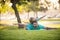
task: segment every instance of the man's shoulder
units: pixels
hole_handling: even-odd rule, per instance
[[[32,25],[29,23],[25,24],[28,25]]]

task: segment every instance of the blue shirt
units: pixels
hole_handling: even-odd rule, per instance
[[[34,26],[30,23],[29,22],[26,26],[26,29],[29,30],[37,30],[44,29],[44,26],[43,26],[39,24],[38,23],[36,28],[34,28]]]

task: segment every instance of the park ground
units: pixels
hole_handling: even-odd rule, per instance
[[[60,40],[60,28],[56,29],[48,30],[30,30],[20,29],[19,30],[17,26],[0,26],[5,28],[1,29],[0,27],[0,40]]]
[[[44,26],[50,26],[50,27],[57,28],[57,29],[52,29],[52,30],[25,30],[25,28],[22,29],[18,29],[18,26],[16,26],[14,25],[13,27],[12,25],[9,26],[9,25],[0,25],[0,40],[60,40],[60,24],[59,23],[60,20],[56,20],[56,19],[52,20],[51,19],[50,20],[40,20],[39,22],[40,22],[44,24]],[[3,22],[2,20],[1,23],[5,23],[6,24],[6,22],[8,22],[9,23],[9,21],[5,21]],[[25,22],[29,20],[24,20]],[[47,23],[47,24],[44,24],[44,23]],[[55,21],[54,21],[55,20]],[[54,21],[54,22],[53,21]],[[57,21],[57,22],[56,21]],[[48,23],[47,22],[48,22]],[[56,22],[56,23],[55,23]],[[58,23],[57,22],[58,22]],[[49,23],[49,24],[48,23]]]

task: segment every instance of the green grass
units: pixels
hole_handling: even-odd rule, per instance
[[[0,26],[0,30],[2,30],[6,29],[11,30],[16,29],[14,30],[18,29],[18,26],[10,26],[4,25],[6,26]]]
[[[55,30],[24,30],[23,29],[22,30],[17,28],[17,27],[11,27],[10,29],[9,28],[2,29],[0,30],[0,40],[60,40],[60,29],[55,29]],[[17,29],[16,29],[17,28]]]

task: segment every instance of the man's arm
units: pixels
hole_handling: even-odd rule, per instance
[[[30,28],[28,27],[26,27],[26,30],[30,30]]]
[[[30,25],[28,24],[26,24],[26,30],[30,30]]]
[[[44,29],[49,30],[53,29],[57,29],[57,28],[45,27],[44,28]]]

